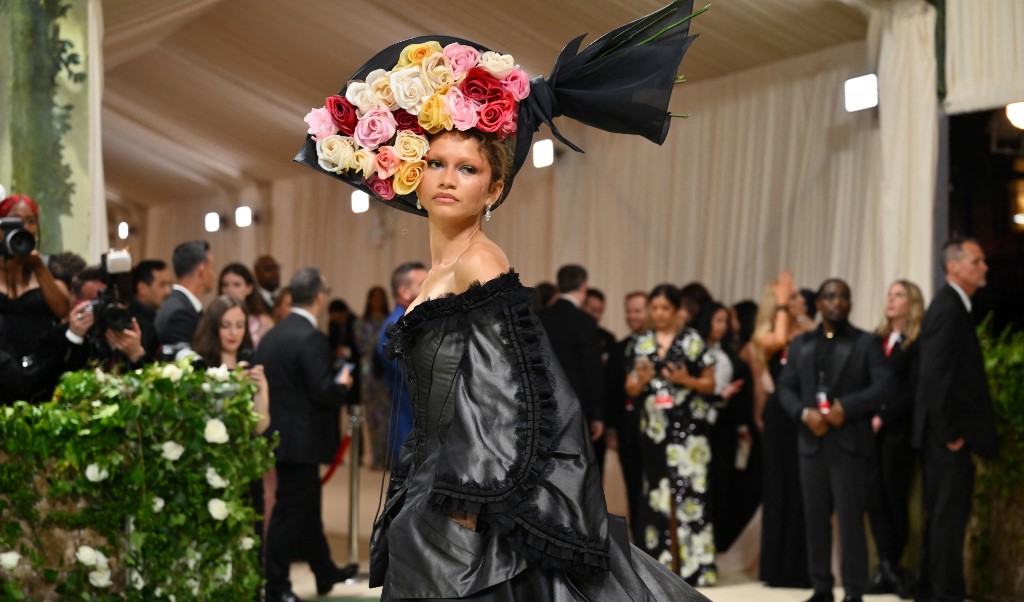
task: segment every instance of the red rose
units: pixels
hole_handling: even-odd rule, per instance
[[[481,131],[490,132],[497,132],[500,137],[505,138],[510,132],[507,123],[512,121],[511,132],[515,132],[515,124],[517,105],[510,95],[482,106],[479,114],[479,119],[476,127]]]
[[[407,130],[420,135],[426,135],[425,131],[419,122],[418,117],[410,114],[404,109],[398,109],[392,112],[397,124],[397,130]]]
[[[345,97],[335,95],[326,98],[326,107],[330,113],[332,120],[339,129],[341,133],[347,136],[352,136],[358,121],[355,107]]]
[[[481,104],[502,100],[506,95],[500,81],[496,79],[487,71],[477,66],[468,71],[466,77],[459,86],[465,97]]]

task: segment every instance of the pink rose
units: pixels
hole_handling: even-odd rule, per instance
[[[371,190],[375,196],[383,200],[390,200],[394,198],[395,194],[391,181],[391,178],[382,179],[374,175],[367,180],[365,180],[366,184]]]
[[[475,127],[478,121],[478,115],[479,107],[477,103],[466,98],[464,94],[457,88],[452,87],[445,96],[447,107],[453,123],[458,130],[465,131]]]
[[[398,170],[401,160],[394,151],[393,147],[389,146],[383,146],[378,149],[374,164],[376,175],[380,178],[390,178]]]
[[[480,109],[478,122],[476,127],[482,131],[498,133],[499,137],[502,137],[502,129],[508,121],[515,119],[517,105],[511,96],[507,95],[503,99],[490,102],[486,104]],[[509,129],[506,125],[505,130]],[[503,135],[507,136],[507,132]]]
[[[360,146],[369,150],[373,150],[386,142],[395,135],[397,127],[395,119],[389,110],[379,107],[369,109],[359,121],[352,135]]]
[[[331,135],[337,134],[339,130],[332,118],[330,112],[326,107],[316,109],[311,109],[304,119],[309,127],[307,131],[314,137],[314,140],[319,141]]]
[[[518,110],[514,107],[510,118],[505,121],[499,129],[497,133],[499,139],[504,139],[510,135],[515,135],[517,128]]]
[[[480,54],[478,50],[470,46],[457,43],[453,43],[444,47],[443,53],[448,59],[454,76],[457,81],[461,80],[464,74],[477,65]]]
[[[516,69],[509,73],[505,78],[501,80],[501,86],[507,92],[517,101],[521,101],[529,95],[530,89],[529,79],[526,73],[520,69]]]

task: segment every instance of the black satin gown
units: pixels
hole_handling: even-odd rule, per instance
[[[644,601],[707,600],[701,594],[628,542],[624,519],[609,515],[581,408],[554,358],[542,327],[532,311],[532,290],[522,287],[514,270],[462,293],[424,302],[389,329],[386,351],[401,361],[413,402],[415,425],[392,476],[383,513],[375,523],[371,543],[371,587],[383,586],[383,601],[418,599],[507,601]],[[454,522],[448,515],[462,512],[478,516],[476,531]]]

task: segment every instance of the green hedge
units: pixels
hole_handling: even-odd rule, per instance
[[[118,600],[252,600],[260,582],[256,525],[259,519],[249,502],[249,484],[263,475],[274,462],[266,439],[252,435],[258,416],[252,412],[255,387],[242,373],[218,369],[194,371],[188,363],[158,364],[123,375],[112,375],[96,370],[65,374],[52,402],[34,407],[22,402],[0,409],[0,599]]]

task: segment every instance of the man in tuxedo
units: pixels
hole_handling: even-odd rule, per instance
[[[159,350],[159,340],[154,323],[156,316],[156,312],[170,294],[172,289],[172,279],[169,267],[163,260],[142,260],[134,267],[131,274],[133,297],[127,307],[129,315],[135,318],[141,329],[142,335],[142,343],[148,357],[152,358],[156,356]]]
[[[965,599],[963,550],[966,526],[970,515],[974,480],[974,466],[970,452],[993,459],[998,451],[993,411],[982,354],[971,315],[971,297],[986,284],[987,267],[984,254],[976,240],[964,238],[951,240],[943,246],[943,257],[947,283],[939,289],[925,315],[920,336],[920,369],[916,393],[912,444],[920,450],[924,485],[925,519],[925,552],[918,595],[921,600],[949,601]]]
[[[340,408],[346,403],[353,376],[343,369],[336,377],[332,370],[332,359],[327,338],[317,327],[317,317],[326,309],[328,292],[317,268],[305,268],[297,272],[291,282],[292,312],[265,335],[253,359],[253,365],[263,365],[269,388],[271,422],[270,431],[279,433],[279,445],[275,451],[277,479],[276,500],[269,523],[266,551],[267,600],[289,602],[299,600],[291,590],[288,567],[293,559],[301,558],[307,561],[315,575],[318,593],[323,596],[337,583],[354,576],[359,567],[354,563],[340,569],[333,563],[323,529],[321,485],[318,464],[332,464],[340,442]]]
[[[213,258],[208,241],[198,240],[181,243],[175,249],[172,256],[172,264],[177,282],[172,286],[172,290],[156,313],[155,324],[160,343],[166,355],[176,353],[181,346],[190,347],[203,310],[200,296],[214,289],[216,276],[213,265]]]
[[[866,504],[870,458],[873,447],[871,420],[885,395],[888,375],[883,352],[873,336],[850,325],[848,319],[852,303],[849,285],[833,277],[822,284],[817,293],[817,306],[823,318],[819,327],[794,339],[789,346],[788,360],[780,379],[778,389],[780,402],[787,413],[802,425],[797,436],[802,494],[804,502],[809,574],[815,592],[808,602],[832,602],[834,581],[831,571],[831,517],[833,509],[838,513],[842,556],[841,572],[845,593],[844,602],[862,601],[867,578],[867,554],[863,520]]]
[[[274,300],[275,294],[280,286],[280,264],[271,255],[261,255],[255,262],[253,268],[254,276],[258,285],[257,289],[269,309],[275,306]]]
[[[604,433],[605,407],[604,374],[602,369],[597,322],[592,317],[580,309],[585,299],[587,291],[587,272],[581,265],[566,265],[559,269],[557,275],[557,286],[561,296],[538,316],[548,336],[556,358],[561,365],[570,385],[580,401],[590,428],[590,434],[599,465],[603,471],[603,458],[604,446],[601,442]]]

